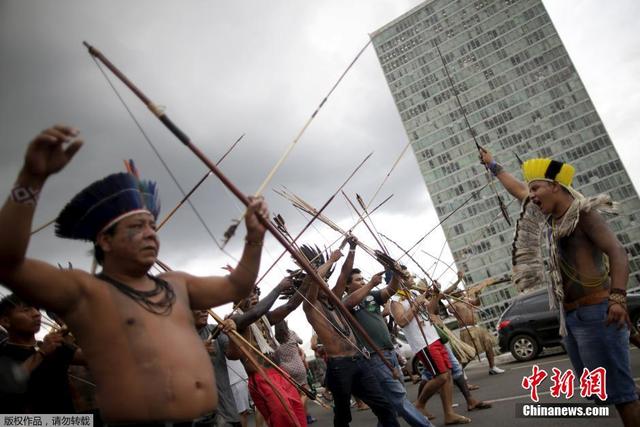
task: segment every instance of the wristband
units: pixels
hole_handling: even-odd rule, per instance
[[[263,245],[263,240],[257,241],[253,241],[246,238],[245,239],[245,244],[248,246],[262,247]]]
[[[39,189],[32,187],[27,187],[21,186],[16,184],[11,191],[11,199],[14,203],[35,206],[37,202],[40,191]]]
[[[487,166],[491,173],[495,176],[497,176],[503,169],[502,165],[501,165],[494,160],[492,160]]]
[[[618,288],[613,288],[610,290],[610,294],[618,294],[626,297],[627,293],[628,292],[624,289]]]
[[[625,296],[618,293],[611,293],[608,298],[608,302],[611,304],[616,304],[616,303],[621,305],[626,308],[626,298]]]

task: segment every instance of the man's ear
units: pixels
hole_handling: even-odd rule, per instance
[[[9,329],[9,320],[8,316],[4,315],[2,316],[0,316],[0,326],[1,326],[7,330]]]
[[[96,245],[97,245],[101,248],[103,253],[108,253],[111,249],[111,244],[113,237],[111,234],[102,232],[97,236],[96,241]]]

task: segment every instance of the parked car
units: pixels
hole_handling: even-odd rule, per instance
[[[419,358],[414,354],[412,349],[408,343],[404,334],[401,330],[396,336],[394,345],[403,373],[405,382],[409,381],[418,382],[424,368]]]
[[[404,358],[406,361],[410,361],[413,355],[413,352],[403,332],[401,331],[397,333],[394,345],[397,354]]]
[[[511,305],[503,313],[498,322],[497,326],[500,350],[504,352],[510,351],[514,358],[520,361],[528,361],[537,357],[545,347],[553,347],[562,345],[562,341],[559,335],[559,315],[558,310],[549,310],[548,290],[544,288],[514,298]],[[640,295],[628,295],[627,304],[632,323],[638,328],[640,327]]]

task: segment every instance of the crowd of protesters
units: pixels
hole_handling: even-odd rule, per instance
[[[100,271],[96,274],[71,268],[63,269],[26,257],[34,211],[46,179],[66,166],[82,144],[75,128],[55,125],[39,134],[28,147],[25,161],[9,198],[0,211],[0,281],[14,292],[0,300],[0,413],[93,414],[95,422],[111,425],[246,426],[253,405],[257,426],[304,426],[317,421],[307,412],[308,397],[334,409],[334,426],[350,425],[352,401],[359,400],[375,414],[381,426],[399,426],[399,417],[412,426],[432,426],[425,403],[436,392],[440,392],[445,424],[467,424],[472,419],[453,411],[453,383],[463,394],[469,411],[492,408],[490,403],[473,398],[462,368],[470,359],[462,344],[487,354],[490,375],[504,373],[495,363],[492,336],[476,323],[477,289],[464,295],[457,282],[444,291],[434,282],[419,288],[405,266],[382,258],[382,271],[367,278],[353,265],[359,241],[352,235],[344,237],[349,249],[332,289],[326,284],[343,253],[338,249],[326,256],[307,257],[323,282],[299,269],[284,277],[273,290],[262,298],[256,283],[269,213],[263,198],[251,198],[245,217],[246,236],[241,259],[227,276],[199,277],[169,269],[155,277],[148,272],[158,260],[159,243],[156,226],[159,209],[158,190],[154,182],[141,180],[132,162],[127,172],[112,174],[86,187],[67,204],[56,220],[57,236],[92,242]],[[531,215],[543,215],[551,231],[553,292],[561,309],[561,332],[575,370],[604,365],[611,373],[608,404],[615,404],[626,426],[640,419],[638,398],[629,368],[629,332],[625,298],[628,269],[625,251],[596,210],[608,204],[608,199],[584,199],[569,186],[573,172],[566,164],[539,158],[523,166],[526,183],[517,181],[484,150],[480,159]],[[417,402],[408,399],[390,322],[398,325],[425,369]],[[314,333],[312,347],[327,369],[319,382],[325,392],[317,394],[299,338],[284,319],[301,304]],[[441,322],[439,306],[446,296],[456,297],[448,306],[462,328],[459,338]],[[209,309],[232,302],[234,311],[218,324],[209,324]],[[596,286],[586,286],[586,276],[599,278]],[[283,295],[288,301],[274,308],[274,303]]]

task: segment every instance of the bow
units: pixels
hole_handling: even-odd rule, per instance
[[[211,174],[209,170],[192,188],[183,198],[165,217],[158,225],[156,231],[160,230],[165,224],[173,215],[189,198],[199,187]],[[243,138],[244,134],[243,133],[221,157],[216,163],[216,166],[218,166]]]
[[[401,277],[405,275],[398,267],[398,263],[390,257],[386,248],[377,237],[373,230],[369,226],[365,220],[364,216],[358,210],[344,192],[341,192],[359,217],[359,221],[364,223],[380,247],[382,251],[373,250],[367,247],[358,240],[358,245],[365,249],[367,253],[387,268],[393,271]],[[420,311],[419,307],[416,304],[409,296],[408,300],[416,309],[416,311]],[[426,335],[422,329],[422,325],[418,324],[425,342],[427,342]],[[334,228],[346,236],[347,232],[341,231],[334,223]],[[399,279],[400,286],[404,287],[403,279]],[[359,201],[364,209],[364,203],[361,198]],[[365,208],[365,214],[369,215]],[[328,222],[332,224],[328,219],[324,219]],[[370,216],[369,219],[371,221]]]
[[[267,356],[263,354],[248,343],[237,331],[233,330],[231,334],[228,335],[231,340],[237,347],[243,355],[256,369],[260,375],[274,392],[285,410],[295,426],[302,427],[292,412],[284,397],[273,383],[269,377],[264,371],[262,367],[249,351],[242,345],[245,344],[247,345],[253,350],[262,355],[263,360],[270,360]],[[223,321],[212,310],[208,310],[208,313],[221,325]],[[286,379],[289,380],[288,376],[282,376]]]
[[[399,275],[398,283],[405,292],[406,298],[413,310],[431,322],[427,312],[425,316],[424,310],[415,300],[409,289],[404,283],[405,273],[398,268],[399,264],[391,258],[386,247],[378,238],[377,234],[381,233],[374,232],[375,228],[370,217],[369,220],[373,229],[368,226],[362,215],[344,192],[342,193],[358,216],[366,226],[370,233],[374,238],[388,261],[384,264],[395,273]],[[421,322],[416,319],[417,326],[424,341],[425,345],[429,344]],[[358,202],[361,206],[366,215],[366,205],[360,196],[356,194]],[[431,363],[424,347],[420,349],[429,364],[431,365]],[[432,372],[436,372],[432,365],[431,367]]]
[[[429,275],[427,271],[417,262],[409,252],[402,248],[399,244],[392,240],[388,237],[383,235],[383,236],[392,243],[406,255],[407,255],[412,262],[424,273],[431,282],[431,286],[436,289],[433,278]],[[448,295],[443,292],[441,293],[445,298],[454,312],[459,318],[459,314],[450,300]],[[472,339],[474,349],[476,350],[476,355],[481,362],[480,353],[477,348],[474,340]],[[463,325],[469,336],[472,336],[469,330],[467,324]]]
[[[290,375],[276,364],[267,356],[254,346],[235,330],[231,330],[231,334],[235,339],[235,343],[240,348],[238,341],[253,351],[270,365],[297,389],[305,394],[309,399],[314,400],[317,398],[316,394],[305,388],[294,380]],[[219,325],[222,325],[223,321],[213,310],[209,309],[208,312]],[[251,361],[257,368],[261,368],[258,362],[252,359]]]
[[[305,295],[301,292],[297,286],[293,286],[294,292],[298,294],[303,300],[307,302],[312,309],[330,325],[331,325],[338,335],[366,359],[370,359],[370,355],[361,349],[349,339],[347,335],[331,320],[319,309],[317,308],[315,304],[311,303]],[[313,256],[313,249],[309,250],[303,250],[295,244],[295,242],[287,230],[283,219],[280,217],[278,222],[278,226],[285,236],[288,236],[290,244],[299,251],[312,263],[319,257],[322,256],[322,251],[316,248],[317,252],[317,255]],[[343,244],[346,244],[346,240]]]
[[[189,137],[170,119],[164,111],[155,104],[97,49],[87,43],[83,42],[92,56],[101,62],[133,92],[166,127],[170,131],[197,157],[202,161],[221,182],[227,188],[247,207],[250,203],[249,198],[239,190],[205,154],[193,144]],[[305,257],[288,244],[286,239],[269,220],[259,216],[259,220],[262,224],[289,252],[299,264],[312,278],[318,282],[320,288],[328,298],[354,326],[365,340],[379,355],[387,367],[394,373],[394,368],[349,311],[331,291],[326,283],[317,273]]]
[[[447,78],[460,110],[464,118],[467,127],[472,137],[477,149],[480,155],[482,152],[482,148],[477,141],[474,131],[469,122],[465,111],[458,96],[458,92],[449,73],[448,68],[444,59],[438,46],[436,45],[435,47],[443,65]],[[497,199],[501,213],[510,227],[512,224],[510,217],[502,198],[495,187],[492,175],[489,172],[488,166],[485,165],[485,174],[490,185]]]

